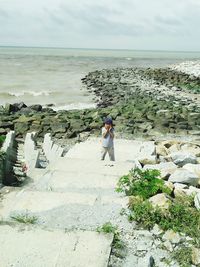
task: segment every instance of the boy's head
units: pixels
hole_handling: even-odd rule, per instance
[[[106,129],[112,127],[113,123],[112,119],[110,118],[106,118],[104,122],[105,126]]]

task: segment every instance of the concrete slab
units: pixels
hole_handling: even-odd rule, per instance
[[[153,141],[143,141],[133,140],[119,139],[115,139],[115,151],[116,161],[121,161],[134,160],[138,158],[145,157],[152,155],[155,151],[155,146]],[[69,150],[65,157],[68,158],[75,158],[92,159],[96,159],[96,160],[100,159],[101,149],[101,138],[91,138],[86,141],[82,143],[77,144]],[[106,161],[107,160],[109,160],[107,155]]]
[[[47,190],[51,189],[53,191],[66,192],[73,188],[80,189],[114,189],[119,179],[118,175],[90,173],[83,173],[74,171],[74,172],[70,171],[70,172],[61,171],[55,170],[57,171],[50,171],[45,174],[38,182],[36,186],[37,191],[38,190]]]
[[[12,227],[5,225],[0,225],[0,240],[1,262],[1,267],[8,267],[12,266],[17,267],[42,267],[46,266],[51,267],[105,267],[107,266],[110,253],[113,236],[109,234],[107,235],[89,231],[84,231],[66,232],[58,230],[53,230],[53,231],[35,228],[29,228]]]
[[[57,161],[56,162],[49,165],[49,170],[53,171],[56,170],[64,171],[67,172],[65,173],[74,171],[82,173],[90,173],[90,172],[98,174],[116,175],[120,176],[126,174],[128,171],[136,166],[136,164],[134,161],[130,162],[106,162],[98,160],[93,160],[74,158],[68,158],[62,157],[64,158],[61,158]]]
[[[55,209],[59,209],[66,206],[75,205],[82,205],[93,206],[98,196],[86,194],[72,193],[67,193],[55,192],[47,191],[49,192],[41,191],[22,190],[18,192],[14,191],[6,194],[1,202],[0,207],[0,218],[5,221],[10,220],[11,215],[16,215],[27,212],[40,214],[40,213],[50,212]]]

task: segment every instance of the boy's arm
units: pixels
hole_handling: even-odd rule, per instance
[[[112,128],[109,130],[109,133],[112,139],[114,139],[114,132]]]
[[[104,139],[109,132],[108,128],[107,130],[105,129],[103,129],[102,132],[102,136]]]

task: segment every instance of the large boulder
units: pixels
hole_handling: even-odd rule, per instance
[[[169,181],[170,181],[174,183],[180,183],[187,184],[195,186],[198,185],[199,179],[199,178],[196,174],[185,169],[177,169],[171,176],[170,174]]]
[[[183,152],[176,152],[171,154],[170,155],[170,156],[173,162],[180,167],[182,167],[186,164],[190,163],[193,164],[197,164],[197,160],[196,156],[193,155],[189,153]]]

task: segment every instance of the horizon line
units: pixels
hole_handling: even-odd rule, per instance
[[[135,49],[117,48],[93,48],[71,47],[66,47],[46,46],[31,46],[13,45],[0,45],[0,48],[32,48],[49,49],[67,49],[84,50],[92,50],[115,51],[134,51],[151,52],[169,52],[184,53],[182,52],[189,53],[200,53],[200,51],[192,50],[159,50],[152,49],[154,50],[142,49]]]

